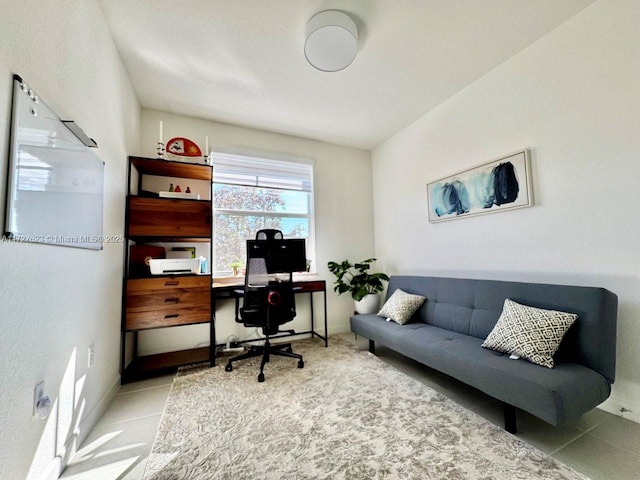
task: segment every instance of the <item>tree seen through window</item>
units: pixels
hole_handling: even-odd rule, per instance
[[[226,272],[231,270],[231,264],[236,262],[244,265],[246,258],[246,240],[255,238],[256,232],[261,229],[270,228],[281,230],[286,238],[309,238],[309,192],[220,184],[214,184],[215,244],[215,260],[214,269],[218,272]]]

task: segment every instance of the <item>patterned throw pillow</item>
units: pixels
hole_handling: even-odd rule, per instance
[[[522,357],[536,364],[550,368],[554,366],[553,356],[557,350],[565,333],[577,318],[576,314],[550,310],[546,310],[519,304],[506,298],[501,316],[492,330],[482,345],[482,347]]]
[[[400,289],[396,289],[389,299],[385,303],[377,315],[394,321],[401,325],[403,325],[408,322],[416,311],[421,307],[425,300],[425,297],[405,292]]]

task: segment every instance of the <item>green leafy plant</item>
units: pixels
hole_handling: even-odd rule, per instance
[[[372,263],[377,259],[372,258],[353,264],[346,260],[339,263],[331,261],[327,264],[329,269],[336,277],[334,284],[334,290],[340,295],[344,293],[350,292],[352,297],[356,301],[360,301],[365,295],[377,293],[381,292],[384,288],[383,281],[388,281],[389,277],[384,273],[368,273]]]
[[[235,276],[237,276],[240,270],[240,269],[244,267],[244,263],[243,263],[239,261],[235,261],[229,264],[232,269],[234,277]]]

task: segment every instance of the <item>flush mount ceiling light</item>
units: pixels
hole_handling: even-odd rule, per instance
[[[306,29],[306,38],[304,50],[307,60],[314,68],[326,72],[334,72],[344,69],[352,63],[357,53],[358,45],[358,33],[356,23],[346,14],[337,10],[325,10],[316,14],[308,21]]]

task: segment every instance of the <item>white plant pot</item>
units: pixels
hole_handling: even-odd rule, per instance
[[[355,311],[359,314],[367,314],[376,313],[379,311],[380,301],[380,293],[374,294],[368,294],[363,297],[360,301],[354,301],[355,307]]]

